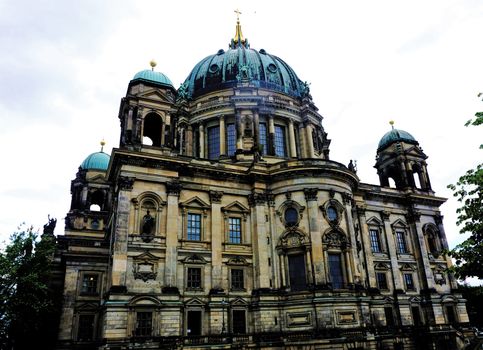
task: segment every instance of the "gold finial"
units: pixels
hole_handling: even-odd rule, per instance
[[[104,139],[105,138],[103,138],[100,143],[101,147],[101,152],[103,152],[103,147],[104,147],[106,143]]]
[[[242,12],[237,9],[234,11],[237,15],[237,17],[236,32],[234,38],[233,37],[231,48],[234,48],[240,44],[245,46],[247,45],[247,41],[243,36],[241,27],[239,19],[239,16]]]
[[[393,130],[394,128],[394,122],[395,124],[394,120],[390,120],[389,123],[391,126]]]
[[[149,62],[151,63],[149,63],[153,71],[154,71],[154,66],[155,68],[157,64],[155,60],[154,59]]]

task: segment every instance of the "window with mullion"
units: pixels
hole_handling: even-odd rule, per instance
[[[228,124],[227,127],[227,139],[226,137],[227,143],[227,155],[230,156],[234,155],[236,151],[236,131],[235,124]]]
[[[244,271],[241,269],[232,269],[231,272],[231,288],[234,290],[243,290],[244,288]]]
[[[369,234],[370,232],[370,240],[372,252],[379,253],[382,251],[379,237],[379,231],[375,229],[370,229]]]
[[[405,273],[404,275],[404,279],[407,291],[408,290],[413,290],[415,289],[414,284],[413,277],[411,273]]]
[[[189,240],[196,241],[200,241],[201,239],[201,214],[189,213],[188,212],[187,227],[187,239]]]
[[[333,289],[340,289],[344,287],[344,278],[343,274],[342,265],[341,255],[339,254],[329,254],[328,259],[329,257],[329,270]]]
[[[275,133],[274,137],[275,151],[275,155],[281,157],[286,157],[285,138],[285,129],[283,126],[275,125]]]
[[[268,151],[267,134],[267,128],[265,123],[260,123],[259,126],[259,140],[260,144],[262,147],[262,155],[267,155]]]
[[[220,127],[216,126],[208,129],[208,158],[211,159],[218,159],[220,155],[220,141],[219,128]]]
[[[228,222],[229,226],[229,243],[232,243],[239,244],[242,242],[241,239],[241,219],[236,217],[230,217]]]
[[[378,288],[384,290],[388,289],[386,273],[384,272],[377,272],[376,275],[377,280]]]
[[[139,336],[148,336],[152,335],[152,312],[137,312],[136,317],[137,317],[136,322],[136,335]]]
[[[201,268],[188,268],[187,271],[187,288],[192,289],[200,289],[201,287]]]
[[[98,275],[96,274],[84,274],[83,276],[81,292],[85,294],[89,294],[93,295],[98,293],[97,287],[98,285]]]
[[[408,253],[407,244],[405,237],[405,233],[402,231],[397,231],[396,233],[397,247],[398,253],[403,254]]]

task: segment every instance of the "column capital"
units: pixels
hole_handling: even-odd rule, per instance
[[[310,201],[317,201],[318,188],[304,188],[303,191],[304,191],[305,199],[307,202]]]
[[[380,212],[381,216],[381,217],[383,220],[384,221],[388,221],[391,213],[388,211],[383,210],[383,211]]]
[[[437,225],[441,225],[443,222],[443,220],[444,216],[438,213],[439,214],[434,215],[434,220]]]
[[[178,181],[173,181],[169,182],[166,182],[166,191],[168,195],[170,195],[179,196],[182,189],[182,186],[180,182]]]
[[[415,223],[420,221],[421,213],[418,211],[412,208],[411,207],[408,211],[407,215],[406,213],[406,218],[409,222],[413,222]]]
[[[267,194],[266,192],[258,191],[254,189],[253,189],[251,194],[250,194],[248,199],[249,205],[253,207],[253,206],[262,205],[266,203],[267,201]]]
[[[342,192],[342,198],[344,203],[347,204],[353,204],[353,198],[352,194],[348,192],[344,192],[343,194]]]
[[[221,191],[210,191],[209,194],[211,203],[221,203],[221,200],[224,193]]]
[[[357,207],[356,205],[357,213],[360,215],[365,215],[365,214],[367,207],[364,205],[358,205]]]
[[[135,180],[135,178],[131,177],[120,176],[118,182],[119,189],[122,190],[130,191],[133,189],[133,185]]]

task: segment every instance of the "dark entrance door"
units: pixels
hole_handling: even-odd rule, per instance
[[[200,311],[188,311],[187,314],[187,335],[195,336],[200,335],[201,335],[202,325],[202,312]]]
[[[233,324],[233,333],[236,334],[245,334],[246,332],[246,327],[245,310],[233,310],[232,314],[233,320],[232,318]]]
[[[295,255],[288,255],[289,270],[290,284],[292,291],[305,290],[306,288],[306,278],[305,259],[303,254],[297,254]]]

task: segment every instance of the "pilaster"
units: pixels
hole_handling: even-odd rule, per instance
[[[182,188],[180,182],[166,182],[167,204],[167,214],[166,237],[166,253],[165,268],[164,285],[173,287],[176,286],[177,254],[178,232],[179,197],[181,189]]]

